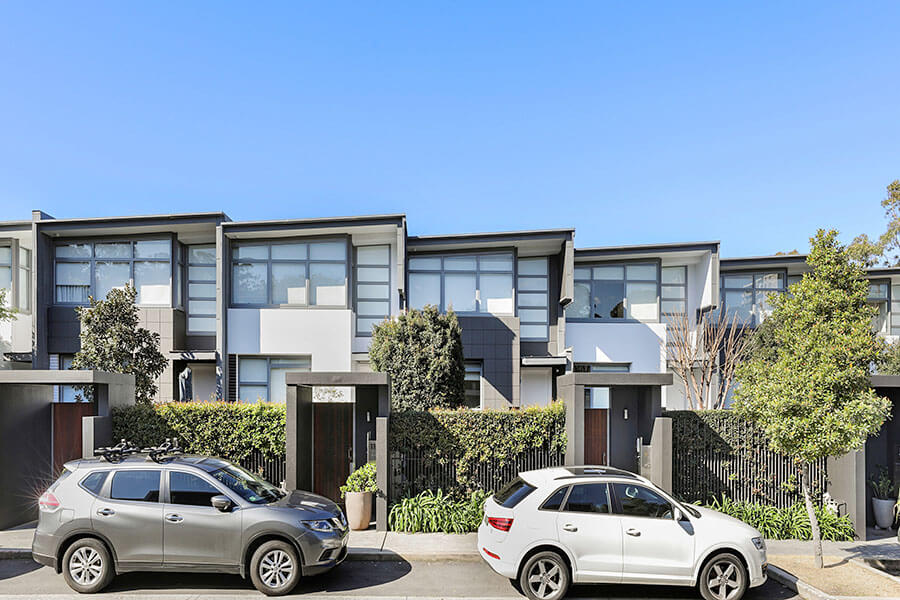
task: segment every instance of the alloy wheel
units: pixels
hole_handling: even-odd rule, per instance
[[[551,560],[543,559],[534,563],[531,568],[528,575],[528,585],[535,596],[542,599],[552,598],[559,590],[562,584],[562,579],[563,575],[560,566]]]
[[[737,567],[733,563],[726,561],[719,561],[714,564],[708,573],[707,586],[710,592],[719,600],[730,600],[738,595],[741,585],[740,579],[740,574]]]
[[[78,549],[71,556],[68,567],[72,577],[78,584],[88,586],[96,582],[103,572],[103,563],[102,558],[96,550],[90,547],[86,546]]]
[[[272,550],[263,556],[259,564],[259,572],[260,578],[266,586],[273,588],[279,588],[283,586],[291,579],[294,569],[293,561],[287,553],[281,550]]]

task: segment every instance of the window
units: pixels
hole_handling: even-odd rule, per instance
[[[267,306],[326,306],[345,307],[347,303],[346,295],[347,283],[347,243],[343,240],[327,240],[311,242],[297,241],[263,243],[254,242],[235,244],[232,255],[232,305]]]
[[[659,268],[657,263],[637,263],[615,264],[605,263],[591,266],[583,265],[575,268],[575,286],[573,302],[567,307],[567,316],[574,319],[604,320],[629,319],[647,322],[658,321]]]
[[[758,326],[772,311],[768,296],[773,293],[785,293],[785,276],[783,272],[742,272],[723,274],[721,278],[721,304],[723,309],[727,311],[729,319],[737,317],[738,322],[750,326]]]
[[[187,249],[187,334],[214,334],[216,330],[216,245],[191,245]]]
[[[900,285],[891,285],[891,335],[896,335],[900,336]]]
[[[611,513],[608,489],[607,483],[590,483],[574,485],[567,499],[563,510],[567,512],[574,512],[607,514]]]
[[[650,489],[638,485],[619,483],[612,483],[616,498],[621,508],[623,515],[628,516],[673,519],[671,504],[664,498]]]
[[[74,386],[68,385],[60,385],[58,402],[80,402],[84,401],[84,394],[82,390],[78,389]],[[60,370],[70,370],[74,359],[74,355],[68,354],[63,354],[57,356],[57,368]]]
[[[687,292],[687,266],[665,266],[661,268],[661,292],[660,309],[662,314],[680,315],[685,314],[686,310]]]
[[[110,499],[152,502],[159,502],[160,470],[124,470],[115,472],[112,480],[110,494]]]
[[[876,307],[878,311],[873,320],[873,328],[878,333],[888,333],[888,309],[890,300],[889,295],[889,289],[890,285],[888,281],[870,281],[867,302],[871,305]]]
[[[522,340],[529,341],[545,341],[549,339],[549,283],[548,260],[545,256],[540,258],[522,258],[518,260],[517,298],[518,314],[520,321],[520,335]]]
[[[286,402],[286,382],[285,377],[288,372],[310,372],[311,362],[308,357],[283,357],[279,358],[261,357],[245,357],[241,356],[238,364],[239,400],[246,403],[267,402]]]
[[[197,476],[192,474],[173,471],[169,473],[169,487],[170,503],[182,505],[212,507],[211,498],[223,493],[209,483]]]
[[[569,488],[564,486],[555,492],[541,505],[540,510],[558,511],[560,508]]]
[[[62,304],[87,304],[89,295],[102,300],[112,289],[121,288],[130,283],[135,287],[137,294],[136,303],[140,305],[172,306],[172,266],[171,262],[172,240],[111,241],[76,243],[59,243],[55,249],[55,302]]]
[[[494,496],[494,501],[499,505],[505,508],[513,508],[521,502],[526,497],[533,492],[536,488],[522,479],[518,477],[511,481],[498,491]]]
[[[31,251],[18,245],[13,241],[6,245],[0,245],[0,288],[6,289],[5,306],[9,308],[14,308],[21,312],[29,312],[31,308]]]
[[[513,261],[511,253],[498,254],[413,257],[409,259],[409,306],[419,309],[430,303],[443,311],[450,309],[462,313],[479,313],[499,315],[513,315]]]
[[[12,296],[12,283],[13,279],[12,256],[12,246],[0,246],[0,288],[7,290],[6,301],[7,306],[12,306],[15,300]]]
[[[584,407],[590,409],[608,409],[610,406],[610,388],[606,387],[585,387],[585,398]]]
[[[85,489],[96,495],[99,495],[107,477],[108,471],[96,471],[86,476],[82,481],[80,485]]]
[[[465,362],[464,392],[464,405],[469,408],[478,409],[482,408],[482,387],[481,383],[482,375],[482,364],[479,362]]]
[[[382,322],[390,316],[390,245],[380,245],[378,246],[364,246],[356,248],[355,275],[355,294],[356,334],[360,336],[370,336],[374,325]]]

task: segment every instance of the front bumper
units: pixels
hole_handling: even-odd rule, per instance
[[[304,576],[314,575],[326,572],[337,566],[345,560],[348,554],[349,528],[339,533],[321,534],[310,532],[301,537],[298,541],[303,551],[304,561],[302,572]]]

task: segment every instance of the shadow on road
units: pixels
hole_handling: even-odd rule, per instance
[[[21,560],[0,560],[0,581],[29,573],[43,567],[32,560],[23,559]]]
[[[621,585],[593,584],[579,584],[573,586],[566,596],[570,598],[588,598],[645,599],[649,598],[684,599],[697,599],[701,596],[696,588],[680,586]],[[748,590],[744,600],[786,600],[798,598],[793,592],[771,580],[762,586]]]

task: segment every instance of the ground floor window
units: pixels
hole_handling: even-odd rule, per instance
[[[585,408],[594,409],[608,409],[610,405],[610,388],[606,387],[595,387],[591,388],[585,388]]]
[[[263,402],[286,402],[286,373],[291,372],[309,372],[311,368],[311,358],[298,356],[292,357],[240,356],[238,363],[238,401],[250,403]]]
[[[470,361],[465,363],[465,369],[464,392],[465,395],[464,404],[467,408],[478,409],[482,409],[482,376],[483,368],[481,362]]]
[[[54,391],[54,402],[79,402],[83,401],[83,393],[73,386],[65,385],[58,385]],[[50,370],[70,370],[74,359],[74,354],[58,354],[50,356]]]

